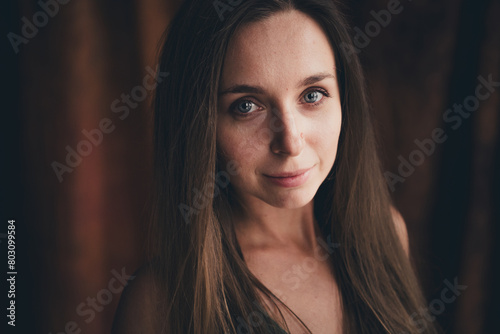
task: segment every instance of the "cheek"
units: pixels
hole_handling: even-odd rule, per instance
[[[261,149],[258,142],[256,142],[255,137],[249,132],[234,126],[230,126],[222,125],[223,126],[218,126],[217,141],[218,150],[221,155],[221,157],[226,163],[230,161],[235,163],[242,172],[246,169],[248,169],[252,167],[258,159],[258,153]]]
[[[313,135],[314,144],[318,152],[317,152],[324,161],[330,161],[335,159],[337,148],[341,127],[341,111],[337,109],[334,113],[328,114],[328,116],[321,119],[321,121],[316,124],[315,130]]]
[[[225,160],[233,160],[241,164],[246,163],[250,165],[254,162],[258,161],[261,157],[265,156],[269,148],[269,143],[272,137],[272,133],[270,129],[265,126],[266,117],[260,117],[243,124],[239,124],[225,118],[218,123],[217,136],[217,144],[220,152]]]

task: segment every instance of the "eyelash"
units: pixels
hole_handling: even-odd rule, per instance
[[[246,117],[250,116],[253,112],[247,113],[243,113],[239,112],[236,110],[238,105],[244,102],[250,102],[257,106],[258,106],[258,102],[257,104],[252,98],[245,97],[236,101],[230,106],[229,110],[233,113],[241,117]],[[320,101],[312,103],[304,103],[309,105],[315,107],[320,105],[324,102],[325,98],[329,98],[330,96],[328,92],[324,89],[319,87],[314,87],[306,91],[302,96],[303,99],[307,94],[315,92],[320,92],[323,96],[323,97]]]
[[[322,88],[316,87],[313,88],[307,91],[303,94],[303,97],[308,94],[314,92],[320,92],[323,96],[323,97],[319,102],[311,103],[310,104],[310,105],[315,106],[317,106],[323,103],[325,98],[329,98],[330,96],[326,90]],[[308,104],[307,102],[306,104]]]

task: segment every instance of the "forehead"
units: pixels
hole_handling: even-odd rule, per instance
[[[230,42],[224,63],[222,78],[222,84],[232,82],[232,79],[244,77],[248,80],[261,81],[266,77],[279,78],[292,80],[296,77],[304,77],[312,73],[328,71],[334,73],[335,62],[332,48],[328,39],[319,24],[307,15],[295,10],[275,14],[261,21],[251,23],[239,29]]]

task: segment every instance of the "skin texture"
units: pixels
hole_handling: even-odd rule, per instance
[[[236,234],[249,269],[272,291],[281,296],[283,301],[299,316],[314,333],[340,333],[340,304],[338,292],[326,251],[318,245],[319,232],[313,213],[313,199],[319,187],[328,175],[335,161],[341,125],[341,105],[335,71],[334,54],[326,36],[316,22],[301,12],[293,11],[274,15],[262,21],[244,27],[232,38],[224,64],[220,88],[217,136],[218,147],[225,161],[234,161],[239,168],[236,176],[231,177],[231,182],[243,207],[234,217]],[[309,168],[308,177],[301,185],[289,187],[274,184],[267,176]],[[285,316],[293,334],[303,332],[289,316]]]
[[[327,38],[317,23],[303,13],[294,11],[275,15],[261,22],[250,24],[239,31],[230,44],[224,65],[220,87],[217,132],[218,147],[225,161],[235,161],[239,167],[237,175],[230,179],[244,208],[237,219],[248,236],[251,228],[258,236],[255,241],[262,240],[262,234],[268,235],[271,242],[304,243],[304,230],[307,230],[306,242],[310,247],[314,238],[314,222],[312,214],[313,197],[331,169],[335,160],[341,125],[341,108],[337,82],[335,76],[335,62],[333,53]],[[307,181],[298,187],[282,187],[271,182],[267,176],[285,172],[292,172],[311,167]],[[238,107],[252,111],[245,117],[238,113]],[[241,85],[256,87],[256,91],[233,88]],[[309,77],[311,82],[304,82]]]

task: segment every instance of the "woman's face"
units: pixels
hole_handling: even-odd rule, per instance
[[[231,40],[224,64],[219,92],[217,134],[218,149],[224,161],[236,163],[238,170],[236,175],[231,177],[230,181],[242,203],[254,203],[281,208],[299,208],[309,203],[330,171],[335,160],[341,124],[341,107],[335,69],[335,61],[332,49],[326,36],[318,24],[308,16],[298,11],[290,11],[273,15],[265,20],[245,26]]]

